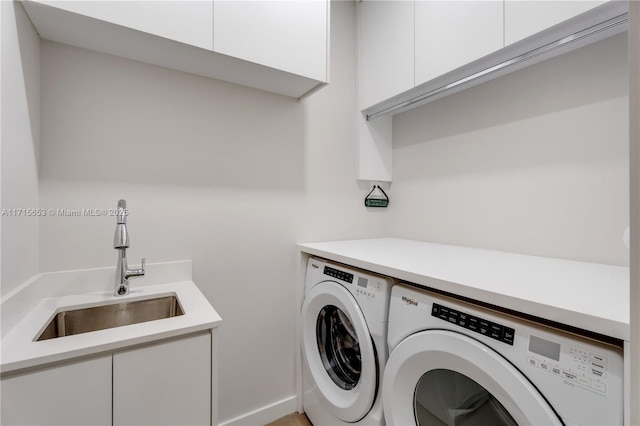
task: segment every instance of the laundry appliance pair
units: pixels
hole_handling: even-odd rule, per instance
[[[603,341],[550,326],[505,310],[405,284],[396,284],[393,279],[317,258],[308,260],[302,316],[303,386],[303,407],[314,426],[453,425],[475,426],[524,425],[617,425],[623,423],[623,364],[621,348],[611,341]]]

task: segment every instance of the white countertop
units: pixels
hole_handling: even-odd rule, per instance
[[[153,271],[163,272],[171,268],[166,265],[152,265],[148,268],[152,271],[149,285],[144,286],[142,280],[132,281],[130,295],[114,297],[112,288],[83,293],[53,295],[40,299],[20,315],[20,319],[14,319],[15,324],[2,338],[0,350],[0,373],[4,374],[10,372],[89,355],[112,351],[126,347],[218,327],[222,321],[218,314],[191,279],[190,262],[188,273],[181,273],[186,267],[182,264],[168,265],[180,271],[173,276],[181,276],[189,280],[162,283],[160,279],[153,279]],[[40,341],[35,341],[56,313],[64,310],[84,308],[111,303],[149,299],[169,295],[176,295],[185,314],[179,316],[91,332]],[[75,271],[53,274],[55,279],[59,279],[58,275],[65,277],[80,276],[111,277],[113,272],[108,269]],[[50,276],[40,280],[50,284],[54,281]],[[13,301],[14,305],[25,305],[25,300]],[[2,306],[18,310],[11,307],[10,301],[5,301]]]
[[[369,239],[299,244],[298,248],[302,252],[382,274],[401,280],[444,291],[605,335],[628,341],[630,337],[629,323],[630,319],[629,268],[625,267],[524,255],[496,251],[391,238]]]

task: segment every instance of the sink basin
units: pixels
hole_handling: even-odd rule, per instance
[[[95,331],[178,316],[185,314],[176,297],[172,295],[157,298],[104,305],[87,308],[63,311],[56,314],[36,340],[39,341]]]

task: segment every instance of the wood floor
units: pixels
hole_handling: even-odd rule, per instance
[[[264,426],[312,426],[308,419],[304,414],[296,413],[292,413]]]

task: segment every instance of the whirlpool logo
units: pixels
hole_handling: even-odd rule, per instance
[[[410,305],[417,306],[418,304],[418,302],[416,300],[409,298],[405,296],[402,296],[402,301],[405,302],[406,305]]]

